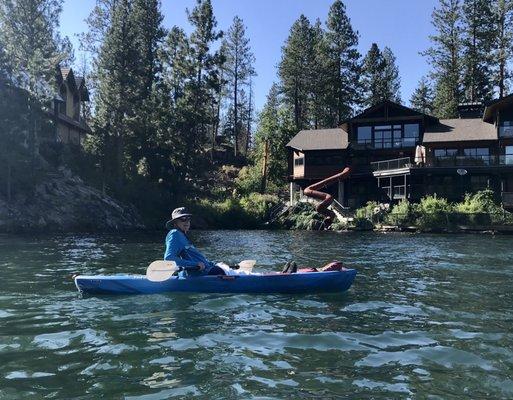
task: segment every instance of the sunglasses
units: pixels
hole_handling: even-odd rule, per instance
[[[181,222],[188,222],[192,219],[189,217],[182,217],[177,219]]]

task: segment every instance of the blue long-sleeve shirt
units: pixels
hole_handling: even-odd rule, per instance
[[[166,248],[164,256],[164,259],[176,262],[177,266],[187,270],[194,271],[197,266],[198,262],[202,262],[205,266],[205,270],[201,272],[206,275],[215,264],[210,261],[198,250],[194,246],[183,232],[177,229],[172,229],[167,235],[165,240]]]

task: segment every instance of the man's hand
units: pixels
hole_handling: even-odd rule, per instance
[[[205,266],[203,262],[198,262],[197,264],[199,271],[203,271],[205,268]]]

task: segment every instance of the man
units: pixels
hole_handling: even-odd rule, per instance
[[[190,226],[192,214],[188,213],[185,207],[180,207],[173,210],[170,220],[166,222],[166,228],[170,230],[166,237],[166,247],[164,259],[176,262],[177,266],[183,269],[188,273],[193,272],[193,275],[225,275],[223,269],[217,266],[206,258],[200,251],[196,249],[187,236]]]

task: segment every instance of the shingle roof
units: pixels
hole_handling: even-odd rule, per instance
[[[339,127],[334,129],[302,130],[287,143],[287,147],[291,147],[298,150],[321,150],[346,149],[348,146],[348,133]]]
[[[487,140],[498,140],[497,131],[494,125],[477,118],[464,118],[460,119],[448,119],[440,120],[440,123],[426,128],[423,141],[426,143],[439,142],[466,141]]]

